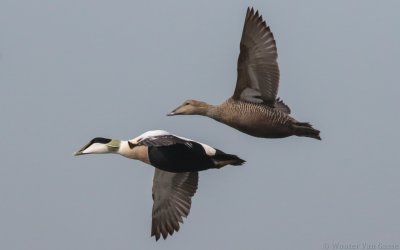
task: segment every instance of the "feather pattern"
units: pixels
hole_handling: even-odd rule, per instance
[[[275,102],[278,90],[279,82],[279,69],[277,61],[277,51],[275,39],[270,29],[263,20],[261,15],[252,8],[248,8],[246,16],[240,44],[240,51],[237,69],[238,75],[235,92],[232,98],[255,103],[264,103],[272,106]]]
[[[198,182],[198,171],[214,168],[220,168],[227,165],[242,165],[245,161],[235,155],[227,154],[204,144],[198,143],[183,137],[179,137],[162,130],[149,131],[129,141],[101,138],[96,138],[92,140],[75,153],[76,156],[90,154],[100,154],[109,153],[118,154],[131,159],[139,160],[156,168],[153,179],[153,188],[152,195],[153,199],[152,222],[151,234],[158,240],[161,236],[165,239],[169,235],[171,235],[181,227],[179,223],[183,223],[183,217],[187,217],[190,211],[191,205],[191,199],[197,190]],[[214,151],[213,155],[207,154],[207,147]]]
[[[264,138],[282,138],[294,135],[308,137],[321,140],[320,131],[314,128],[307,123],[299,122],[290,116],[291,110],[284,102],[277,97],[280,74],[277,60],[278,56],[276,44],[273,34],[260,14],[252,8],[248,8],[245,19],[240,45],[240,51],[237,66],[237,80],[235,89],[233,95],[224,102],[218,105],[211,105],[202,101],[192,100],[188,100],[167,115],[200,115],[209,117],[249,135]]]
[[[156,169],[155,172],[153,182],[153,190],[152,194],[154,203],[152,213],[152,221],[151,236],[155,236],[157,241],[161,236],[165,239],[168,235],[172,235],[175,231],[179,231],[180,226],[179,223],[183,223],[183,217],[187,217],[190,211],[191,205],[191,199],[197,190],[198,182],[198,172],[172,173]]]
[[[149,131],[132,140],[136,141],[138,145],[153,146],[157,147],[164,146],[169,146],[178,144],[182,144],[188,146],[186,147],[192,148],[194,142],[202,146],[209,157],[215,155],[216,150],[212,147],[206,144],[199,142],[183,137],[172,134],[166,131],[160,130],[155,130],[153,131]]]
[[[168,135],[162,135],[149,137],[143,138],[138,141],[138,145],[151,146],[157,147],[164,146],[169,146],[178,144],[182,144],[190,148],[192,147],[192,141],[188,140],[185,140],[176,136],[170,134]]]

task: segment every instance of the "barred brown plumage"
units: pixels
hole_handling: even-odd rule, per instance
[[[252,8],[248,8],[246,14],[244,26],[240,43],[240,52],[238,60],[237,69],[238,73],[236,87],[233,96],[219,105],[211,105],[204,102],[193,100],[187,100],[180,106],[167,115],[200,115],[207,116],[247,134],[257,137],[268,138],[281,138],[294,135],[314,138],[320,140],[319,131],[313,128],[309,123],[299,122],[290,116],[290,108],[277,97],[279,82],[279,69],[277,61],[278,54],[274,37],[270,29],[259,13]]]

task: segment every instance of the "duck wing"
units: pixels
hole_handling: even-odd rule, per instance
[[[169,233],[171,235],[180,228],[179,222],[183,223],[182,217],[187,217],[190,211],[191,205],[191,199],[197,190],[198,184],[198,172],[173,173],[156,169],[153,180],[152,196],[153,198],[152,221],[151,236],[155,236],[157,241],[161,235],[165,240]]]
[[[187,146],[188,147],[192,147],[192,141],[188,140],[169,134],[167,135],[150,136],[138,140],[137,145],[148,146],[160,147],[163,146],[169,146],[177,144],[183,144]]]
[[[252,8],[248,8],[246,16],[240,44],[240,51],[237,68],[238,74],[236,86],[234,93],[233,98],[255,103],[263,103],[273,107],[275,103],[278,90],[280,74],[277,59],[277,49],[273,34],[260,14]]]
[[[287,114],[290,114],[291,112],[291,111],[288,105],[287,105],[279,98],[277,98],[274,106],[275,108],[276,109],[277,109]]]

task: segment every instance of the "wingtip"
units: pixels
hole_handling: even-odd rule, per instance
[[[160,238],[160,235],[159,234],[155,234],[153,231],[151,234],[151,238],[152,237],[154,236],[155,238],[156,243]]]
[[[234,165],[241,166],[245,164],[246,162],[246,161],[240,158],[239,159],[236,164],[232,164]]]
[[[154,236],[156,241],[158,241],[160,237],[160,234],[156,232],[155,228],[154,230],[154,224],[152,227],[151,233],[151,237],[153,237]]]
[[[259,11],[254,8],[255,7],[249,6],[247,9],[246,15],[246,19],[252,19],[262,21],[262,16],[259,12]]]
[[[252,16],[254,12],[254,8],[251,6],[250,5],[247,9],[246,15],[248,18]]]

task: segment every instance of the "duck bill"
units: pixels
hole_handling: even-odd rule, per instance
[[[86,154],[83,152],[87,147],[88,149],[89,144],[90,143],[87,144],[77,151],[73,153],[74,156],[78,156]]]
[[[80,150],[78,151],[73,153],[74,156],[79,156],[84,154],[82,151],[84,150]]]
[[[183,113],[178,110],[182,107],[182,105],[178,107],[169,113],[168,112],[167,116],[171,116],[180,115]]]
[[[167,116],[171,116],[178,115],[173,111],[169,113],[168,112]]]

